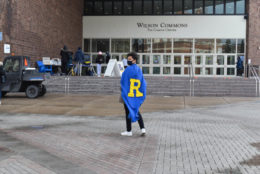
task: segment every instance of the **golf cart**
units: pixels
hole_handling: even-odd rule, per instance
[[[3,67],[6,73],[6,78],[5,83],[2,84],[2,94],[4,97],[7,93],[14,92],[25,92],[26,96],[29,98],[36,98],[40,96],[43,96],[46,92],[46,88],[42,83],[44,80],[44,74],[37,72],[35,68],[30,68],[30,58],[25,56],[10,56],[5,58],[3,63]]]

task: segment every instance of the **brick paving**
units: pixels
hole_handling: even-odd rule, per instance
[[[229,104],[204,108],[187,109],[171,111],[163,111],[143,114],[144,119],[148,134],[144,137],[140,136],[137,123],[133,125],[133,137],[121,137],[120,132],[125,129],[125,121],[123,116],[98,117],[90,116],[86,117],[76,116],[64,116],[16,114],[0,114],[0,174],[27,173],[96,173],[104,174],[108,173],[125,174],[145,174],[149,173],[160,174],[247,174],[260,174],[260,165],[248,165],[244,162],[255,158],[260,155],[260,151],[252,145],[260,142],[260,101],[252,101],[236,104]]]

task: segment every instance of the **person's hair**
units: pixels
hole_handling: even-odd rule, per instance
[[[137,60],[138,56],[137,53],[133,52],[131,52],[127,54],[127,57],[131,56],[134,60]]]

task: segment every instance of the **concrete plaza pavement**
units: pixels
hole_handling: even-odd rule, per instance
[[[3,98],[2,105],[0,109],[1,113],[18,113],[41,114],[61,115],[76,116],[120,116],[124,114],[124,110],[122,105],[119,101],[119,95],[92,95],[70,94],[71,95],[47,93],[46,96],[39,98],[30,100],[25,97],[24,93],[16,93],[12,94],[8,94],[6,98]],[[241,97],[198,97],[178,96],[174,97],[164,96],[148,96],[141,108],[141,113],[147,113],[161,111],[180,110],[178,109],[197,108],[206,107],[218,105],[233,104],[248,101],[254,101],[259,100],[259,98]]]
[[[260,98],[227,98],[149,97],[142,108],[147,134],[144,138],[140,136],[140,131],[137,124],[133,124],[133,137],[121,137],[119,133],[125,129],[125,123],[122,105],[118,103],[118,96],[68,96],[56,94],[33,100],[28,100],[22,96],[12,95],[3,100],[3,104],[0,109],[0,174],[26,173],[63,174],[99,173],[104,174],[108,173],[129,174],[148,174],[152,173],[159,174],[214,174],[260,174]],[[84,103],[78,104],[84,98]]]

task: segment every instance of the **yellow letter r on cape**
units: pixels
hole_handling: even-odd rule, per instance
[[[144,94],[140,92],[139,89],[141,85],[141,84],[140,80],[136,79],[130,79],[130,92],[128,93],[128,97],[134,97],[134,90],[136,90],[136,97],[142,97],[143,95]],[[137,86],[135,86],[135,83],[137,83]]]

